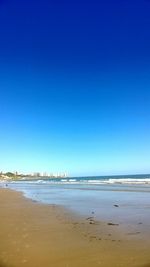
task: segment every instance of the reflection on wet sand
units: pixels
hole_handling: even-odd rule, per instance
[[[0,211],[1,215],[0,222],[0,267],[35,267],[47,266],[62,267],[100,267],[98,266],[107,267],[150,267],[150,255],[149,253],[150,243],[146,243],[141,234],[137,234],[137,229],[134,233],[133,229],[127,229],[127,234],[122,233],[120,225],[116,225],[115,222],[103,222],[95,220],[95,213],[91,212],[91,216],[81,218],[74,216],[67,210],[55,205],[43,205],[24,198],[20,193],[6,189],[0,189]],[[139,227],[144,227],[141,223]],[[150,234],[147,231],[147,236]]]

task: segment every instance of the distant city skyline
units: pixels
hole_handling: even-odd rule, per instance
[[[0,176],[3,176],[3,174],[5,178],[5,174],[7,177],[7,174],[12,175],[18,177],[16,176],[20,177],[18,176],[22,177],[24,176],[37,177],[53,177],[60,178],[58,177],[64,178],[68,177],[68,174],[65,172],[54,173],[52,172],[33,172],[27,173],[15,171],[0,171]]]
[[[67,172],[70,176],[81,176],[150,173],[150,39],[150,2],[137,0],[115,1],[68,1],[25,0],[21,1],[17,0],[13,1],[8,0],[0,2],[0,31],[0,94],[1,98],[0,111],[0,167],[3,171],[7,170],[27,173],[37,171]]]

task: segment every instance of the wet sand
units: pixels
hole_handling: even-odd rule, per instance
[[[94,216],[91,210],[91,216],[87,218],[79,218],[74,216],[65,209],[61,207],[53,205],[45,205],[37,203],[23,197],[21,193],[6,189],[0,189],[0,267],[18,267],[22,266],[35,267],[47,266],[58,267],[96,267],[100,266],[107,267],[135,266],[140,267],[150,267],[150,241],[149,243],[150,232],[147,228],[142,235],[143,225],[137,225],[132,229],[128,229],[124,230],[118,225],[113,222],[103,222],[95,221]]]

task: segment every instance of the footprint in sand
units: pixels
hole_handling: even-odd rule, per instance
[[[25,248],[29,249],[27,248],[30,248],[30,246],[31,245],[27,244],[26,243]]]
[[[26,239],[28,236],[28,234],[24,234],[22,235],[23,239]]]
[[[23,264],[27,263],[27,261],[28,260],[24,259],[22,261]]]

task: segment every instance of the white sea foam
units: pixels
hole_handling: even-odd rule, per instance
[[[140,179],[141,178],[136,179],[132,178],[122,178],[120,179],[110,179],[105,181],[106,183],[113,184],[119,184],[117,183],[124,184],[150,184],[150,178],[146,178]]]
[[[88,180],[84,182],[86,183],[97,184],[102,184],[106,182],[103,180]]]
[[[140,185],[150,185],[150,177],[146,177],[148,178],[110,178],[106,179],[101,178],[93,179],[89,178],[89,179],[80,178],[74,179],[75,178],[61,179],[54,179],[44,180],[44,179],[34,180],[12,181],[8,183],[17,183],[24,184],[22,183],[31,184],[75,184],[92,185],[96,185],[117,184],[124,184],[133,185],[131,184]]]
[[[150,178],[136,178],[138,179],[132,178],[119,178],[121,179],[113,178],[109,178],[111,179],[107,179],[103,180],[105,179],[85,180],[78,180],[72,179],[66,180],[62,180],[61,179],[62,183],[71,184],[69,183],[85,184],[101,185],[104,184],[132,184],[130,185],[135,184],[150,184]],[[59,184],[59,181],[58,182]]]

